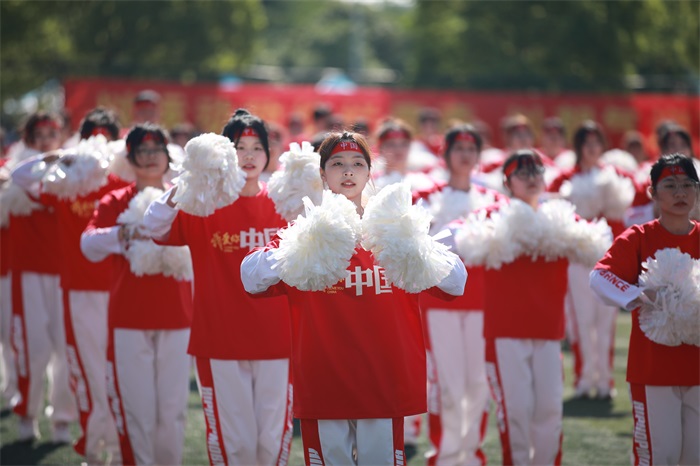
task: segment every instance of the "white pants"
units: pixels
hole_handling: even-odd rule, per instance
[[[189,388],[190,357],[187,353],[190,329],[168,330],[113,329],[112,334],[112,346],[108,349],[107,376],[107,391],[120,440],[121,451],[124,464],[143,465],[177,465],[182,463],[182,455]]]
[[[290,379],[288,359],[246,361],[242,360],[221,360],[196,358],[198,383],[207,427],[206,437],[210,464],[253,465],[287,465],[292,437],[292,385]]]
[[[632,402],[634,422],[633,449],[633,465],[700,465],[700,386],[650,386],[630,384],[630,393]]]
[[[571,307],[570,314],[573,320],[571,324],[573,330],[576,334],[575,340],[578,345],[578,350],[581,360],[580,364],[581,372],[576,388],[578,393],[585,393],[594,388],[599,394],[608,395],[613,385],[612,362],[614,343],[615,322],[617,313],[616,308],[603,303],[588,285],[588,279],[591,269],[579,264],[570,264],[568,271],[569,281],[567,301]]]
[[[12,323],[11,275],[9,274],[4,276],[0,276],[0,397],[2,397],[0,404],[7,406],[17,393],[17,380],[14,351],[12,347],[11,333]]]
[[[301,419],[301,427],[305,464],[317,466],[325,465],[334,466],[356,465],[360,466],[405,465],[403,437],[403,418],[389,419],[327,420]]]
[[[44,400],[44,374],[47,373],[49,385],[48,399],[50,404],[46,409],[46,413],[53,423],[75,421],[76,413],[75,403],[69,387],[69,375],[66,357],[66,343],[63,322],[63,310],[58,276],[25,272],[13,274],[12,281],[12,341],[16,357],[17,381],[19,396],[13,401],[15,414],[36,419],[40,413]]]
[[[428,403],[430,438],[433,449],[428,455],[428,465],[485,465],[486,459],[481,448],[484,439],[488,415],[489,387],[486,375],[485,346],[483,335],[483,312],[466,312],[432,309],[427,312],[428,332]]]
[[[84,456],[90,461],[100,460],[104,452],[109,455],[119,454],[119,444],[114,420],[111,415],[108,403],[106,387],[107,327],[107,312],[109,293],[97,291],[70,291],[64,293],[65,320],[68,360],[70,368],[71,383],[77,402],[82,435],[74,446],[76,452]]]
[[[493,398],[497,406],[497,419],[503,455],[503,464],[522,465],[545,465],[560,464],[561,458],[562,426],[563,407],[562,403],[563,389],[562,366],[559,340],[548,340],[498,338],[486,340],[487,375]]]

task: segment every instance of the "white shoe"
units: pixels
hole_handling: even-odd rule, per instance
[[[32,441],[37,440],[41,437],[37,421],[33,418],[29,417],[22,417],[19,419],[18,432],[18,441]]]
[[[72,443],[72,436],[70,430],[70,426],[68,422],[62,421],[57,421],[52,426],[52,437],[53,443],[58,444],[68,444]]]

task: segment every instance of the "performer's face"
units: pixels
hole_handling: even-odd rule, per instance
[[[667,176],[658,182],[652,195],[652,197],[656,202],[661,215],[685,216],[689,215],[698,201],[699,192],[698,183],[686,175],[676,175],[674,176]]]
[[[239,166],[247,175],[247,180],[255,179],[257,180],[264,168],[266,163],[266,155],[263,146],[258,137],[254,136],[243,136],[236,142],[236,148]]]
[[[321,169],[321,176],[328,186],[331,191],[337,194],[342,194],[352,201],[360,200],[364,188],[370,177],[370,170],[367,162],[362,154],[354,151],[343,151],[332,155],[326,162],[325,167]]]

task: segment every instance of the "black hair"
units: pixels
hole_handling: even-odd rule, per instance
[[[237,144],[246,128],[250,128],[254,130],[258,137],[266,155],[266,161],[264,169],[266,169],[270,160],[270,155],[268,135],[265,123],[262,119],[252,114],[246,109],[239,108],[235,111],[222,130],[222,135],[225,136],[235,144]]]
[[[449,154],[453,146],[458,135],[462,133],[466,133],[472,136],[474,139],[478,152],[481,152],[483,142],[480,134],[476,127],[470,124],[460,124],[451,127],[445,134],[445,148],[443,156],[448,162]]]
[[[166,130],[155,124],[151,123],[144,123],[142,124],[138,124],[131,128],[126,138],[127,158],[131,164],[138,167],[139,165],[136,161],[136,151],[142,143],[146,135],[152,135],[158,143],[162,144],[168,159],[168,166],[172,161],[167,146],[169,140],[168,135]]]
[[[674,166],[678,166],[684,171],[687,176],[696,182],[700,182],[699,178],[692,159],[680,153],[662,155],[653,165],[650,171],[651,185],[652,190],[655,190],[661,173],[665,167]]]
[[[666,132],[663,135],[660,140],[660,147],[662,154],[669,151],[669,147],[670,140],[673,135],[676,135],[682,139],[686,145],[690,148],[691,154],[693,153],[692,146],[692,140],[690,135],[688,131],[684,128],[678,125],[674,125],[668,127]]]
[[[591,134],[595,134],[598,138],[605,151],[607,142],[601,126],[597,122],[590,120],[586,120],[579,126],[574,134],[573,141],[573,147],[576,157],[576,164],[580,163],[582,156],[582,149],[588,135]]]
[[[38,126],[45,123],[50,124],[60,131],[65,123],[59,114],[42,111],[37,111],[29,116],[22,126],[23,140],[30,146],[35,143],[35,133]]]
[[[115,140],[119,139],[120,124],[117,116],[115,112],[109,109],[102,107],[96,107],[88,112],[80,123],[80,139],[88,139],[96,128],[103,128],[108,132],[111,137],[111,140]]]
[[[507,168],[513,164],[517,164],[513,172],[524,169],[530,172],[534,171],[539,172],[544,169],[543,163],[539,155],[534,151],[530,149],[521,149],[511,154],[505,161],[502,167],[502,171],[505,173]]]

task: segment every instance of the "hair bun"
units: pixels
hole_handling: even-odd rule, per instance
[[[238,116],[251,115],[251,114],[248,110],[243,108],[239,108],[234,112],[234,116]]]

